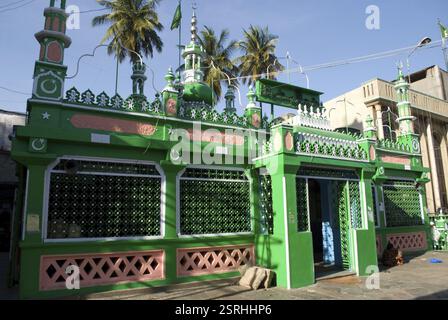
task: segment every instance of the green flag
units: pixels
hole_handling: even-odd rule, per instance
[[[179,26],[182,18],[181,5],[181,4],[180,1],[175,12],[171,26],[171,30],[177,29]]]
[[[448,28],[441,24],[440,21],[438,23],[440,27],[442,35],[442,38],[448,38]]]

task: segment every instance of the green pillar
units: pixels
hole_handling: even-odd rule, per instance
[[[42,245],[43,223],[43,218],[44,196],[43,192],[45,183],[45,174],[47,165],[37,164],[28,165],[26,192],[25,199],[24,239],[21,243],[20,260],[20,298],[30,298],[34,292],[38,292],[39,288],[40,255],[38,251],[33,250],[32,245]]]
[[[168,161],[162,161],[161,166],[165,175],[165,187],[164,191],[165,193],[164,216],[164,238],[165,240],[178,238],[177,231],[177,210],[176,206],[177,202],[177,186],[177,176],[184,167],[182,166],[175,165]],[[177,276],[176,264],[176,247],[168,244],[165,248],[165,278],[174,280]]]
[[[312,236],[310,231],[298,232],[296,193],[296,175],[298,166],[281,166],[276,170],[271,172],[272,184],[272,202],[274,214],[274,229],[273,242],[275,249],[273,267],[277,275],[277,286],[289,289],[303,287],[314,283],[314,265],[312,241]],[[276,158],[281,162],[280,156]]]
[[[273,151],[277,154],[269,159],[269,164],[267,168],[272,180],[272,203],[274,219],[274,233],[271,239],[272,255],[272,268],[276,271],[277,277],[277,285],[288,289],[306,286],[314,283],[314,264],[312,240],[312,235],[310,230],[299,232],[298,227],[296,179],[297,172],[300,164],[295,155],[293,127],[289,125],[280,124],[271,128],[272,135]]]
[[[356,260],[355,263],[356,270],[358,275],[363,276],[370,275],[372,270],[368,268],[372,266],[377,266],[376,233],[374,218],[375,211],[374,207],[373,196],[371,185],[372,181],[371,179],[375,171],[363,170],[361,180],[361,199],[363,224],[363,228],[353,230],[354,240],[354,256]]]
[[[40,165],[29,165],[28,168],[27,178],[28,184],[26,188],[25,217],[25,230],[24,241],[28,243],[32,242],[35,243],[42,243],[43,216],[44,196],[42,192],[45,188],[45,173],[48,165]]]

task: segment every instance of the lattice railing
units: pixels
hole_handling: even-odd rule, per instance
[[[103,92],[96,96],[90,89],[81,94],[77,89],[73,87],[66,92],[66,97],[63,102],[73,104],[84,105],[104,109],[108,109],[142,113],[160,115],[164,114],[161,100],[158,94],[153,102],[148,102],[144,96],[132,96],[124,100],[119,94],[117,94],[111,97],[104,92]]]
[[[52,239],[77,238],[141,237],[150,236],[159,236],[161,232],[161,177],[153,165],[130,164],[93,161],[82,161],[62,160],[51,173],[48,206],[47,238]]]
[[[146,97],[137,95],[132,95],[126,99],[117,94],[111,97],[104,92],[100,93],[99,95],[95,95],[91,90],[87,90],[81,94],[74,86],[66,92],[64,102],[72,104],[92,107],[101,109],[118,110],[128,112],[132,112],[155,115],[165,115],[165,111],[159,94],[156,94],[154,101],[149,102]],[[243,127],[247,128],[251,127],[245,116],[241,116],[235,113],[230,113],[226,112],[220,113],[215,110],[212,106],[208,105],[204,102],[193,102],[181,101],[177,116],[182,119]],[[260,128],[269,128],[269,123],[267,117],[263,117]]]
[[[188,168],[180,179],[180,231],[182,235],[215,234],[243,233],[252,231],[251,220],[250,195],[250,183],[243,171],[229,170],[201,169]]]
[[[247,265],[255,265],[255,260],[254,245],[244,245],[240,246],[212,247],[180,249],[177,250],[177,276],[190,276],[237,271],[240,266]]]
[[[309,206],[308,202],[309,200],[308,187],[308,183],[307,179],[296,177],[296,188],[297,210],[297,216],[298,230],[299,232],[304,231],[309,231]]]
[[[405,152],[412,152],[412,148],[408,145],[395,141],[388,139],[380,139],[382,140],[378,140],[378,148],[385,149],[392,151]]]
[[[300,154],[307,155],[321,156],[331,158],[364,161],[368,161],[368,153],[360,146],[356,140],[351,140],[334,138],[308,133],[298,132],[295,134],[296,146],[296,152]],[[357,136],[356,138],[361,138]]]
[[[421,225],[423,224],[419,190],[418,191],[413,182],[401,181],[388,181],[383,186],[383,187],[386,221],[388,227]]]
[[[68,267],[72,265],[79,267],[80,288],[110,284],[116,284],[125,282],[146,281],[165,278],[164,269],[164,250],[154,250],[156,251],[129,252],[106,254],[89,254],[54,256],[42,256],[40,267],[40,290],[47,290],[66,289],[66,279],[70,276],[66,273]]]
[[[419,251],[427,249],[427,243],[426,234],[423,230],[422,232],[392,234],[387,234],[387,243],[391,243],[394,247],[403,251]]]

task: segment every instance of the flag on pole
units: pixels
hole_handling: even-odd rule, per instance
[[[440,27],[442,35],[442,38],[448,38],[448,28],[441,24],[440,21],[438,23]]]
[[[171,30],[177,29],[180,25],[182,17],[181,4],[179,0],[179,3],[176,9],[171,26]]]

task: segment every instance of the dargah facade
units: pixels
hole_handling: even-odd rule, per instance
[[[235,91],[229,85],[224,112],[215,111],[212,90],[203,81],[201,66],[204,51],[196,39],[196,15],[192,20],[192,39],[184,50],[185,70],[179,79],[170,69],[165,77],[166,87],[152,99],[145,96],[145,64],[135,63],[132,70],[133,92],[127,97],[64,87],[67,68],[64,64],[64,52],[72,42],[65,32],[65,0],[58,6],[53,1],[45,11],[45,29],[35,35],[42,48],[34,72],[33,96],[28,100],[26,125],[15,127],[12,154],[18,165],[20,184],[14,222],[11,276],[20,283],[21,298],[44,298],[237,277],[239,267],[248,264],[271,268],[275,273],[275,286],[297,288],[314,284],[319,264],[353,272],[360,276],[369,275],[372,266],[378,266],[378,257],[389,242],[406,253],[424,251],[432,247],[424,194],[428,168],[423,168],[418,137],[414,133],[408,98],[408,85],[400,72],[394,87],[399,96],[400,135],[394,141],[378,139],[372,119],[365,119],[365,130],[360,136],[332,130],[320,101],[320,92],[261,78],[247,93],[248,104],[240,116],[235,109]],[[272,119],[262,115],[263,108],[273,109],[277,106],[294,108],[295,117]],[[74,272],[80,277],[79,289],[66,285]]]

